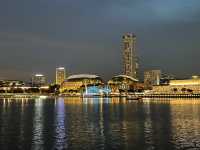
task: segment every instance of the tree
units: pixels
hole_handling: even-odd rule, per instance
[[[173,88],[173,92],[177,92],[179,90],[177,88]]]
[[[48,91],[50,93],[60,94],[59,93],[60,85],[54,84],[55,85],[50,85]]]
[[[187,92],[192,93],[194,91],[191,89],[187,89]]]
[[[187,89],[186,88],[182,88],[181,90],[182,92],[186,92]]]

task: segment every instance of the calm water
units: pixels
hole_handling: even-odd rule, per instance
[[[38,150],[39,149],[83,149],[87,150],[102,149],[108,150],[115,149],[125,149],[148,150],[155,149],[162,150],[185,149],[200,149],[200,100],[189,100],[155,101],[134,102],[116,99],[86,99],[68,98],[64,99],[61,98],[57,99],[40,99],[30,100],[24,99],[12,100],[4,99],[0,100],[0,150],[34,149]]]

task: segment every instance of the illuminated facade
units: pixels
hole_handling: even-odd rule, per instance
[[[61,85],[63,81],[64,81],[66,76],[65,69],[64,67],[58,67],[60,68],[56,68],[56,84]]]
[[[130,90],[130,87],[139,82],[138,81],[138,80],[130,76],[122,75],[117,75],[119,76],[115,76],[110,80],[108,81],[108,85],[109,85],[112,91],[112,92],[117,93],[121,91],[121,90],[126,91],[126,90]]]
[[[185,86],[189,85],[193,86],[196,85],[200,85],[200,79],[196,78],[198,79],[193,79],[179,80],[171,80],[169,83],[169,85],[176,85],[174,86],[178,85],[176,86],[180,85]]]
[[[87,95],[109,95],[107,94],[111,93],[111,89],[107,86],[106,87],[100,86],[90,86],[86,88],[88,89],[86,90],[85,90],[84,94]]]
[[[200,92],[200,80],[198,77],[197,79],[193,79],[179,80],[171,80],[169,83],[169,85],[155,86],[153,86],[153,88],[152,92],[155,93],[163,94],[170,93],[168,94],[175,93],[191,93],[189,94],[194,93],[199,94]]]
[[[129,76],[134,77],[132,78],[137,78],[138,66],[138,64],[136,54],[136,36],[134,34],[130,33],[123,35],[123,74]]]
[[[160,70],[148,70],[150,71],[145,71],[144,74],[144,82],[145,86],[150,87],[154,85],[159,85],[160,84],[161,72]]]
[[[25,85],[26,84],[22,81],[16,80],[0,80],[0,87],[20,87]]]
[[[36,74],[32,76],[32,86],[42,86],[46,84],[46,77],[44,75],[40,74]]]
[[[60,91],[62,93],[75,92],[80,92],[85,89],[86,86],[101,86],[103,83],[102,79],[98,76],[97,75],[83,74],[77,74],[79,75],[74,75],[70,76],[61,84]]]

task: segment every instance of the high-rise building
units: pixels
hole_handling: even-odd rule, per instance
[[[144,84],[147,86],[159,85],[160,83],[161,74],[161,70],[148,70],[150,71],[145,71],[144,74]]]
[[[135,35],[131,33],[128,33],[123,36],[123,74],[129,76],[133,77],[133,78],[137,79],[138,77],[137,72],[138,74],[138,64],[136,54],[136,37]]]
[[[32,76],[32,86],[42,86],[46,84],[46,77],[44,75],[40,74],[36,74]]]
[[[56,84],[61,85],[63,81],[64,81],[66,76],[65,72],[65,68],[63,67],[58,67],[60,68],[56,68]]]

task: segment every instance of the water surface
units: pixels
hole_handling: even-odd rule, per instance
[[[49,149],[81,149],[89,150],[98,149],[102,150],[121,149],[149,150],[154,149],[164,150],[183,149],[200,149],[200,100],[154,100],[152,101],[146,100],[142,102],[128,101],[119,98],[109,99],[90,99],[68,98],[60,98],[56,99],[0,99],[0,150],[25,149],[25,150],[32,149]]]

